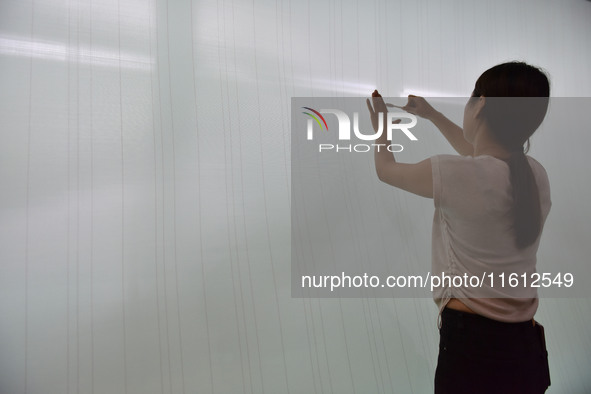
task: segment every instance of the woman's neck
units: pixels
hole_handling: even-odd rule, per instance
[[[485,129],[476,135],[475,141],[473,143],[473,156],[489,155],[502,160],[507,160],[511,155],[508,149],[503,146],[491,137],[490,133]]]

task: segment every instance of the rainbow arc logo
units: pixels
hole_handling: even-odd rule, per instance
[[[328,131],[328,128],[327,123],[324,117],[317,111],[309,107],[303,107],[301,108],[311,111],[318,116],[318,117],[317,117],[312,114],[308,112],[301,112],[313,118],[319,125],[322,130],[323,128],[323,127],[318,118],[319,117],[321,119],[325,126],[327,131]]]

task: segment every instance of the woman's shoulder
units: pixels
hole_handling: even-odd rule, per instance
[[[463,155],[445,154],[442,154],[431,157],[431,160],[444,165],[448,165],[468,168],[473,167],[489,167],[489,165],[494,166],[499,164],[502,166],[506,166],[506,164],[503,160],[487,155],[472,156],[468,155],[464,156]]]
[[[542,164],[537,160],[531,156],[527,155],[526,156],[532,168],[536,167],[536,168],[545,173],[546,173],[546,171]]]
[[[459,165],[465,164],[466,165],[479,165],[486,166],[489,164],[499,164],[505,167],[509,165],[507,162],[499,158],[489,155],[467,156],[448,154],[440,154],[430,158],[441,162],[458,164]],[[527,155],[526,156],[534,172],[538,172],[547,177],[547,174],[545,169],[541,163],[531,156]]]
[[[470,166],[472,165],[482,167],[487,167],[490,165],[494,165],[498,164],[502,167],[508,167],[508,163],[501,159],[490,155],[466,156],[450,154],[440,154],[430,157],[431,161],[435,163],[440,164],[463,166]],[[547,174],[545,169],[541,163],[531,156],[527,155],[526,156],[534,172],[547,177]]]
[[[537,185],[541,192],[549,193],[550,188],[549,179],[547,172],[545,168],[541,163],[531,156],[527,155],[527,157],[535,177]]]
[[[536,177],[536,179],[540,179],[546,181],[544,182],[548,182],[548,176],[547,172],[545,168],[539,161],[532,157],[528,155],[526,155],[527,158],[534,173]]]

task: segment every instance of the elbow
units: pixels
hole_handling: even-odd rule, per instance
[[[396,167],[397,163],[392,155],[382,155],[380,156],[376,156],[374,161],[376,174],[379,180],[383,182],[387,182],[387,179],[391,177],[392,170]]]
[[[380,181],[384,182],[384,171],[382,167],[378,165],[376,165],[376,173],[377,177]]]

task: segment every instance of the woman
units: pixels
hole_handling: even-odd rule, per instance
[[[549,94],[548,77],[539,69],[521,62],[499,64],[484,72],[476,82],[474,90],[464,109],[463,129],[454,124],[420,97],[410,96],[404,110],[432,121],[460,155],[437,155],[415,164],[397,163],[391,153],[383,149],[375,150],[375,164],[379,179],[394,186],[434,200],[435,209],[432,240],[432,275],[462,276],[467,275],[487,278],[482,287],[454,287],[450,282],[434,290],[434,299],[440,310],[440,344],[435,380],[435,393],[543,393],[550,384],[543,328],[533,318],[538,306],[537,290],[530,286],[519,287],[501,286],[501,275],[506,281],[511,272],[527,283],[535,273],[536,255],[543,227],[551,205],[548,178],[542,165],[526,154],[530,137],[542,122],[547,110]],[[377,91],[373,93],[373,106],[367,101],[374,129],[378,131],[378,115],[387,113],[387,106]],[[389,143],[384,132],[375,145]]]

